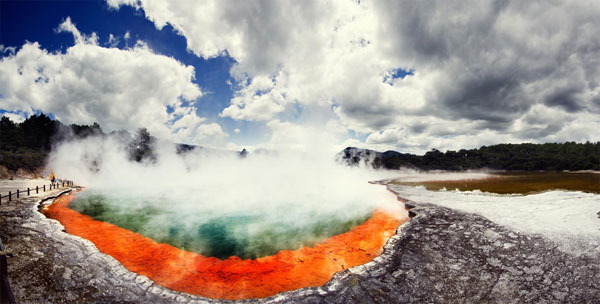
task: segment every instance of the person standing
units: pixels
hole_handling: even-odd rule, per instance
[[[55,176],[53,172],[51,172],[49,178],[52,184],[53,184],[57,181],[56,180]]]

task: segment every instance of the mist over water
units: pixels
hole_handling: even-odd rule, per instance
[[[49,168],[60,177],[67,177],[87,187],[72,204],[72,208],[80,212],[142,234],[160,242],[165,242],[184,249],[222,258],[235,255],[245,258],[254,258],[275,253],[284,249],[296,249],[302,246],[313,245],[333,235],[345,232],[364,221],[375,208],[385,208],[398,217],[406,217],[405,212],[395,196],[383,186],[368,184],[369,180],[382,179],[381,174],[373,170],[348,167],[335,162],[335,155],[318,152],[249,153],[244,159],[234,152],[197,150],[177,155],[175,145],[159,141],[155,146],[156,162],[137,162],[128,160],[127,144],[115,137],[92,137],[78,141],[66,142],[56,147],[50,158]]]

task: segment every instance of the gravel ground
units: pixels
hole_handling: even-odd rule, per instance
[[[337,274],[324,286],[287,292],[258,301],[265,303],[424,303],[596,303],[600,296],[600,256],[575,256],[558,250],[556,244],[540,236],[519,233],[494,223],[481,216],[432,205],[410,203],[416,206],[410,212],[417,215],[399,228],[396,235],[390,239],[382,255],[367,264],[355,267]],[[9,261],[9,280],[18,303],[86,303],[90,302],[119,303],[171,303],[220,302],[176,292],[157,285],[145,277],[129,272],[113,258],[99,252],[91,242],[65,233],[60,223],[45,218],[38,210],[41,197],[26,197],[10,203],[0,205],[0,236],[5,245],[14,255]],[[59,190],[45,195],[59,195]]]

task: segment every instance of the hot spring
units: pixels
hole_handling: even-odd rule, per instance
[[[259,298],[298,288],[324,285],[336,272],[368,262],[381,253],[384,244],[408,216],[403,205],[385,186],[368,184],[369,180],[382,179],[378,172],[337,164],[333,159],[310,153],[285,154],[265,153],[251,154],[244,158],[232,153],[196,153],[178,154],[168,145],[156,145],[156,162],[130,162],[123,144],[108,136],[63,144],[50,157],[50,167],[59,176],[68,176],[85,186],[84,190],[61,198],[44,210],[47,217],[59,220],[68,233],[90,240],[100,251],[113,257],[129,270],[146,276],[158,284],[176,290],[212,298],[227,299]]]
[[[240,299],[266,297],[284,291],[325,284],[336,272],[368,262],[381,253],[384,244],[406,217],[399,201],[392,207],[365,208],[358,203],[347,210],[331,208],[313,209],[314,205],[302,204],[301,200],[290,200],[275,208],[253,210],[241,208],[235,212],[220,208],[218,204],[183,204],[191,208],[177,208],[177,199],[166,197],[130,197],[123,193],[104,193],[91,189],[63,197],[45,209],[43,214],[61,222],[67,232],[92,241],[100,251],[113,257],[131,271],[144,275],[160,285],[176,290],[212,298],[229,299]],[[379,190],[387,191],[379,185]]]
[[[306,204],[305,198],[291,197],[270,208],[252,208],[239,203],[239,208],[229,210],[223,207],[223,203],[208,200],[207,189],[177,195],[151,196],[131,196],[126,192],[114,192],[108,193],[91,189],[78,194],[69,206],[74,210],[99,221],[107,222],[148,237],[158,243],[166,243],[181,249],[220,259],[236,256],[243,259],[253,259],[274,254],[282,250],[293,250],[306,246],[312,246],[332,236],[346,232],[367,220],[373,212],[372,207],[358,201],[351,202],[341,210],[334,206],[327,206],[327,202],[322,202],[318,208]]]

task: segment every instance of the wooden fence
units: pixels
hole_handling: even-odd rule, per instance
[[[9,202],[22,196],[29,196],[34,193],[37,194],[41,191],[43,192],[61,188],[73,186],[73,182],[69,180],[62,180],[57,182],[48,184],[48,188],[46,184],[39,186],[34,187],[36,188],[30,187],[23,189],[17,189],[13,191],[8,191],[8,194],[0,193],[0,206],[4,202],[8,201]]]

